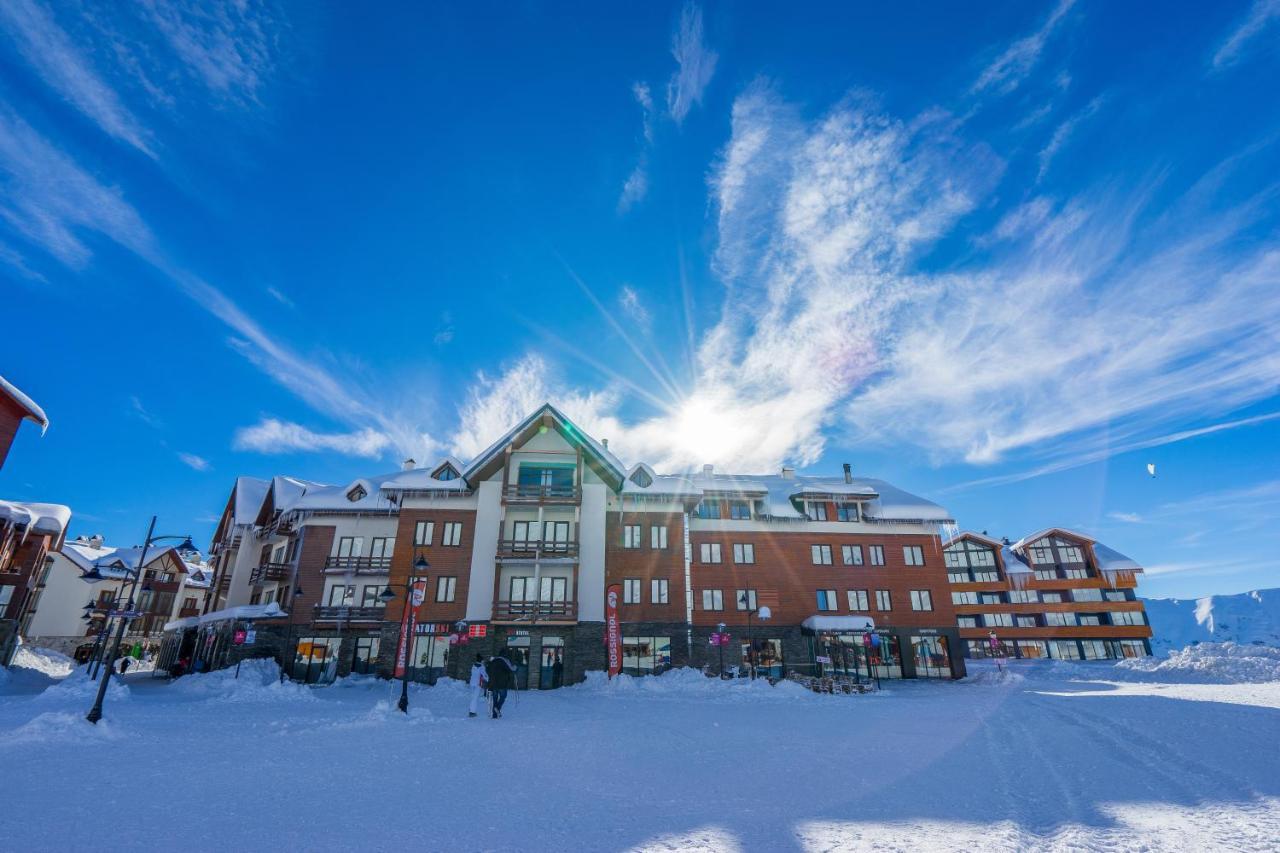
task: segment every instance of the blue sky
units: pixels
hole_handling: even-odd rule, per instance
[[[76,512],[72,531],[133,543],[154,511],[165,530],[207,538],[235,475],[286,473],[332,483],[451,452],[467,457],[543,398],[552,399],[630,462],[761,471],[787,463],[834,473],[842,461],[945,503],[965,527],[1013,537],[1053,524],[1086,531],[1148,565],[1147,594],[1188,596],[1277,585],[1280,503],[1280,235],[1278,229],[1280,2],[987,4],[839,4],[784,12],[755,5],[398,4],[371,16],[350,5],[53,4],[16,0],[0,5],[0,273],[4,291],[0,370],[50,412],[48,435],[25,428],[0,478],[5,497],[65,502]]]

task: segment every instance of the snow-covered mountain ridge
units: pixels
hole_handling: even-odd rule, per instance
[[[1150,598],[1143,600],[1154,633],[1153,651],[1160,656],[1199,642],[1229,642],[1280,647],[1280,587],[1230,595],[1217,595],[1196,599],[1170,599]]]

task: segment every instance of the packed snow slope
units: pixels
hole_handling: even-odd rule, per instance
[[[1233,642],[1241,644],[1259,644],[1280,647],[1280,589],[1267,589],[1232,595],[1218,595],[1195,599],[1145,599],[1145,606],[1154,635],[1153,650],[1159,655],[1200,642]]]
[[[502,720],[467,719],[465,686],[412,687],[409,715],[394,710],[399,685],[361,677],[320,689],[279,683],[270,663],[165,682],[140,674],[113,691],[101,725],[83,722],[92,692],[80,669],[38,692],[0,688],[0,760],[9,773],[0,827],[5,849],[28,851],[204,850],[285,851],[372,850],[784,850],[1274,850],[1280,834],[1280,654],[1264,648],[1203,644],[1179,657],[1123,663],[1016,662],[1002,671],[980,661],[965,682],[896,682],[874,695],[821,697],[792,684],[725,683],[683,670],[648,679],[591,680],[582,686],[512,697]]]

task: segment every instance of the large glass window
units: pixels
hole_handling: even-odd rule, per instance
[[[668,531],[666,525],[653,525],[650,527],[651,539],[651,548],[657,550],[665,550],[668,546]]]
[[[328,606],[350,606],[354,604],[355,588],[353,585],[338,584],[329,589]]]
[[[811,545],[811,558],[814,565],[832,565],[832,550],[830,545]]]
[[[628,524],[623,526],[623,548],[628,549],[637,549],[641,547],[641,524]]]
[[[973,605],[979,603],[977,592],[969,591],[961,592],[953,591],[951,594],[953,605]]]
[[[1144,625],[1145,622],[1142,611],[1114,611],[1110,613],[1111,620],[1111,624],[1119,626],[1128,625]]]
[[[1039,597],[1037,591],[1033,590],[1012,590],[1007,593],[1009,601],[1013,603],[1034,603],[1038,601]]]
[[[292,677],[305,683],[330,683],[336,678],[337,664],[337,657],[340,645],[340,639],[329,637],[303,637],[295,644]]]
[[[988,614],[983,614],[984,627],[1013,627],[1013,615],[1008,613],[990,613]]]
[[[741,564],[755,564],[754,549],[754,545],[751,543],[734,543],[733,548],[734,562]]]
[[[1073,641],[1054,641],[1049,643],[1048,646],[1050,657],[1057,659],[1072,660],[1080,660],[1081,656],[1077,642]]]
[[[358,557],[362,555],[363,547],[363,537],[340,537],[338,543],[337,557],[344,558]]]
[[[624,636],[622,640],[623,650],[623,673],[631,675],[647,675],[661,673],[671,667],[671,638],[664,636]]]
[[[856,503],[843,503],[837,505],[837,520],[844,522],[855,522],[859,520],[859,505]]]
[[[393,554],[394,538],[390,537],[376,537],[371,540],[369,556],[376,559],[390,558]]]
[[[751,507],[749,502],[745,501],[729,501],[730,519],[747,520],[751,519]]]
[[[1034,640],[1018,640],[1015,644],[1019,655],[1024,658],[1043,658],[1048,656],[1046,644],[1044,641]]]
[[[701,562],[705,564],[718,564],[722,562],[721,547],[720,543],[701,543],[700,548],[700,554]]]
[[[702,592],[703,610],[710,611],[719,611],[723,610],[723,592],[719,589],[704,589]]]
[[[656,604],[669,604],[669,583],[667,579],[663,578],[651,579],[651,603]]]
[[[1073,626],[1077,624],[1075,614],[1067,612],[1051,612],[1045,614],[1046,625],[1051,626]]]
[[[574,465],[561,465],[553,466],[521,464],[518,476],[518,490],[520,494],[532,496],[540,495],[563,496],[571,495],[574,487],[575,469]]]
[[[828,517],[827,512],[827,504],[820,502],[806,502],[806,515],[810,520],[819,521],[826,521]]]
[[[910,640],[914,655],[916,672],[917,677],[950,677],[950,670],[949,650],[946,638],[942,636],[912,636]]]
[[[846,565],[855,565],[859,566],[863,565],[863,556],[861,546],[855,545],[841,545],[842,562]]]
[[[352,673],[365,674],[372,674],[376,672],[377,660],[379,651],[380,641],[378,637],[360,637],[356,639],[351,671]]]
[[[720,519],[720,502],[715,500],[704,500],[697,505],[695,515],[701,519]]]
[[[639,578],[625,578],[623,582],[623,604],[636,604],[640,603],[640,586],[641,582]]]

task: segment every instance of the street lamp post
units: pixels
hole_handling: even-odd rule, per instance
[[[753,609],[751,605],[749,593],[744,591],[739,600],[739,602],[747,612],[748,628],[747,634],[748,638],[748,665],[750,669],[751,677],[754,680],[756,676],[754,643],[753,644],[752,621]]]
[[[724,622],[720,622],[717,627],[718,635],[717,640],[717,644],[719,651],[719,674],[722,680],[724,677],[724,634],[727,626]]]
[[[120,615],[114,638],[109,652],[105,659],[105,673],[99,685],[94,704],[86,716],[87,721],[95,724],[102,718],[105,695],[117,654],[130,618],[127,614],[132,611],[134,604],[133,596],[142,572],[146,564],[147,553],[152,543],[164,539],[184,539],[180,550],[196,550],[189,536],[182,537],[174,535],[158,536],[153,535],[157,517],[153,516],[138,561],[133,570],[129,593],[125,605],[125,612]]]
[[[401,637],[402,647],[397,648],[397,659],[403,654],[405,663],[402,673],[402,689],[397,708],[403,713],[407,714],[408,706],[408,676],[413,637],[409,635]],[[413,607],[412,586],[415,576],[409,573],[406,577],[405,594],[405,608]],[[426,572],[429,567],[427,560],[419,553],[413,565],[414,570],[420,575]],[[386,604],[397,596],[389,584],[378,597]],[[403,624],[408,625],[408,615],[402,615]]]

